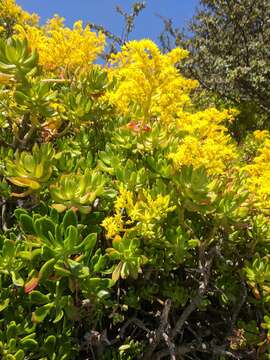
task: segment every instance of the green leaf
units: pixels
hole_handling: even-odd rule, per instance
[[[81,284],[85,291],[96,294],[101,290],[107,289],[111,287],[115,284],[115,281],[110,280],[112,279],[105,278],[107,279],[99,278],[87,278],[89,279],[85,279]]]
[[[45,295],[39,291],[35,290],[34,290],[30,293],[29,298],[31,303],[41,305],[47,304],[49,301],[49,295]]]
[[[58,264],[55,264],[54,267],[56,275],[62,276],[64,277],[68,277],[72,275],[70,271],[62,266]]]
[[[0,312],[2,312],[6,307],[7,309],[8,304],[9,306],[10,299],[9,298],[5,299],[1,304],[0,302]]]
[[[14,358],[17,360],[24,360],[25,358],[25,354],[23,350],[21,349],[20,349],[14,354]]]
[[[79,226],[78,225],[78,222],[77,217],[74,211],[72,210],[67,210],[65,214],[63,220],[62,224],[63,224],[65,230],[66,228],[67,230],[68,226],[73,225],[75,227]]]
[[[71,260],[69,260],[70,265],[72,261],[73,265],[70,266],[73,266],[72,272],[73,276],[77,277],[78,278],[85,278],[89,277],[89,268],[86,266],[84,266],[81,264],[80,263],[74,264],[75,262]]]
[[[15,242],[11,240],[7,239],[4,240],[3,248],[2,252],[4,257],[6,257],[10,258],[14,257],[16,249]]]
[[[49,232],[53,235],[55,234],[55,225],[53,221],[49,218],[45,217],[43,217],[36,220],[35,220],[34,224],[34,228],[38,236],[39,236],[43,239],[49,240],[50,239]]]
[[[52,221],[56,224],[58,224],[59,220],[59,214],[57,210],[55,208],[51,207],[50,212],[50,217]]]
[[[106,263],[106,256],[100,256],[97,262],[94,266],[93,268],[94,272],[100,272],[104,267]]]
[[[47,351],[50,354],[54,351],[56,343],[56,337],[53,335],[51,335],[47,337],[44,342],[44,345]]]
[[[22,339],[20,340],[20,344],[25,350],[29,351],[33,351],[37,348],[38,344],[38,342],[36,340],[27,338],[28,339]]]
[[[6,359],[7,360],[17,360],[16,357],[11,354],[7,354]]]
[[[35,323],[39,323],[43,322],[46,317],[47,317],[51,310],[53,306],[53,303],[50,303],[36,309],[35,312],[32,313],[32,322]]]
[[[64,314],[63,310],[62,309],[58,311],[54,320],[53,319],[53,323],[57,323],[63,318]]]
[[[64,245],[65,249],[69,250],[73,250],[77,242],[79,236],[78,233],[78,229],[72,225],[69,225],[69,226],[66,231],[66,238],[64,241]]]
[[[53,274],[54,268],[54,264],[55,266],[56,260],[53,258],[44,263],[41,268],[39,272],[39,278],[40,282],[47,280],[47,279],[52,272]]]
[[[25,209],[21,208],[18,208],[14,210],[14,214],[17,220],[20,221],[20,217],[22,214],[27,215],[28,215],[27,211]]]
[[[99,299],[103,299],[109,296],[110,294],[108,290],[100,290],[99,292],[98,290],[97,296]]]
[[[11,353],[15,352],[17,347],[17,343],[15,338],[11,338],[8,342],[8,345],[7,343],[10,353]]]
[[[16,323],[15,321],[11,321],[8,325],[6,331],[6,333],[7,339],[11,339],[16,337],[18,332]]]
[[[15,286],[22,287],[24,286],[24,281],[20,275],[19,272],[11,271],[10,274],[11,272],[12,281]]]
[[[83,241],[77,248],[81,250],[85,249],[83,250],[90,252],[91,252],[95,246],[97,241],[97,235],[96,233],[92,233],[88,235],[87,235]]]

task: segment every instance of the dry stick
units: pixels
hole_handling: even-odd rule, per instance
[[[243,291],[243,295],[241,299],[238,303],[233,313],[231,321],[232,327],[233,328],[235,324],[239,314],[246,300],[247,296],[247,290],[246,285],[244,281],[245,280],[241,278],[241,283]]]
[[[221,355],[226,356],[233,359],[240,359],[240,357],[236,355],[229,351],[224,350],[223,347],[213,346],[207,347],[205,343],[204,346],[200,343],[196,343],[192,342],[185,345],[181,345],[177,347],[176,348],[176,353],[177,359],[181,358],[189,353],[195,352],[196,351],[204,353],[208,353],[214,355]],[[168,349],[165,349],[158,352],[155,357],[156,360],[161,360],[171,354]]]
[[[143,360],[149,360],[153,359],[153,353],[160,342],[161,339],[164,338],[164,333],[165,335],[166,341],[168,338],[166,337],[168,328],[169,328],[168,319],[169,314],[171,306],[171,300],[167,299],[164,304],[164,307],[162,312],[161,319],[159,327],[155,330],[153,335],[150,339],[150,346],[143,358]],[[173,345],[172,347],[170,342],[170,346],[169,353],[172,352],[171,355],[171,360],[175,360],[176,358],[173,352]]]
[[[148,333],[151,331],[146,327],[142,321],[134,316],[132,318],[128,319],[124,325],[121,328],[119,332],[120,338],[124,338],[126,329],[132,324],[136,325],[139,328],[143,330]]]
[[[174,339],[182,330],[185,323],[193,311],[197,309],[198,306],[201,302],[208,288],[209,281],[210,279],[211,269],[213,260],[216,253],[216,248],[214,248],[208,253],[211,253],[209,258],[205,263],[201,270],[202,270],[203,274],[203,278],[201,282],[196,296],[192,299],[190,303],[185,309],[178,320],[173,330],[172,331],[172,337],[170,338]]]
[[[167,346],[169,351],[170,357],[171,360],[176,360],[176,352],[175,354],[176,350],[175,345],[171,340],[170,336],[165,332],[164,331],[163,336],[164,340]]]
[[[7,225],[6,212],[7,214],[6,202],[4,202],[2,206],[1,212],[2,218],[2,228],[4,232],[7,232],[9,229]]]
[[[66,82],[70,83],[71,81],[71,79],[57,79],[51,78],[53,79],[45,79],[41,80],[41,82],[46,83],[68,83]]]
[[[192,344],[188,344],[176,348],[176,351],[178,358],[183,356],[184,355],[195,350],[195,346]],[[155,359],[157,360],[161,360],[166,357],[170,354],[168,349],[164,349],[162,350],[161,350],[155,354]]]

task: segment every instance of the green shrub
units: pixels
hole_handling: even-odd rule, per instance
[[[25,57],[35,45],[17,39],[2,42],[0,51],[15,54],[1,58],[5,65],[1,97],[0,166],[1,215],[0,252],[0,352],[2,359],[119,359],[198,358],[202,359],[251,358],[258,354],[263,359],[269,358],[269,243],[270,236],[269,215],[269,133],[256,131],[240,149],[231,137],[224,123],[233,120],[233,111],[219,111],[213,108],[199,111],[192,105],[189,94],[197,84],[182,77],[174,65],[187,54],[179,48],[164,56],[151,41],[130,42],[111,61],[107,68],[88,64],[87,68],[69,66],[48,71],[49,64],[38,63],[38,56],[31,65]],[[62,34],[65,28],[58,24],[54,30]],[[82,46],[75,27],[77,47]]]

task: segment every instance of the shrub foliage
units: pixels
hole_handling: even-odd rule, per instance
[[[257,127],[269,129],[270,104],[269,99],[269,45],[268,40],[270,32],[270,4],[268,0],[259,0],[255,3],[251,0],[200,0],[196,13],[189,25],[187,35],[174,26],[172,20],[164,19],[164,30],[160,36],[161,45],[165,51],[172,48],[174,43],[188,49],[191,55],[185,63],[185,72],[188,76],[198,80],[202,88],[215,98],[221,99],[226,102],[230,101],[241,110],[237,126],[231,128],[239,139],[246,130],[254,131]]]
[[[269,293],[270,266],[268,253],[270,241],[269,209],[270,193],[269,151],[270,137],[268,131],[255,131],[240,148],[227,132],[227,125],[235,120],[236,110],[199,109],[193,105],[190,96],[198,84],[181,76],[175,65],[189,54],[179,47],[164,55],[152,41],[146,40],[129,42],[103,66],[92,63],[104,45],[104,36],[93,32],[79,22],[75,24],[73,30],[65,28],[61,19],[56,17],[42,27],[31,22],[13,1],[5,0],[5,17],[10,20],[16,12],[16,23],[4,21],[0,46],[0,160],[1,222],[0,245],[0,353],[3,360],[42,359],[46,360],[83,359],[238,359],[269,359],[270,299]]]

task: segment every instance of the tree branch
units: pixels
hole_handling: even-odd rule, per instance
[[[211,270],[214,257],[215,257],[217,250],[218,249],[214,248],[209,252],[209,258],[205,263],[202,269],[202,275],[203,277],[201,282],[200,283],[198,291],[196,296],[192,299],[190,303],[185,309],[178,320],[173,330],[172,331],[172,338],[175,338],[178,334],[182,332],[183,327],[185,323],[194,310],[196,310],[203,298],[207,291],[210,279]]]
[[[169,353],[171,353],[171,360],[175,360],[176,359],[174,353],[174,346],[171,342],[168,336],[167,332],[170,328],[170,326],[168,323],[168,319],[171,307],[171,300],[167,299],[164,304],[164,306],[161,317],[160,324],[160,325],[157,330],[155,330],[152,336],[149,341],[150,342],[150,346],[143,358],[143,360],[149,360],[153,359],[153,353],[160,342],[162,338],[164,339],[167,344],[169,348]]]

